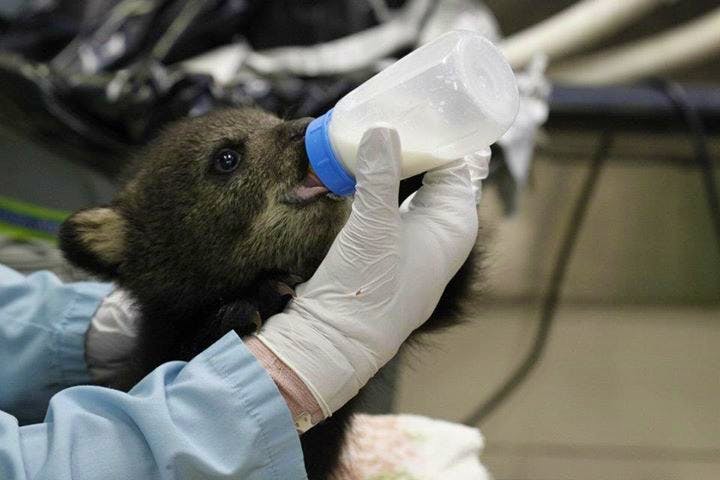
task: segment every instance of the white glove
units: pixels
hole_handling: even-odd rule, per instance
[[[464,157],[469,169],[472,186],[476,201],[476,204],[479,204],[482,192],[482,181],[488,177],[489,173],[489,164],[491,157],[491,150],[489,147]]]
[[[85,353],[88,370],[93,381],[99,384],[106,384],[126,368],[132,356],[134,347],[137,343],[139,312],[134,306],[130,297],[122,290],[116,289],[103,300],[92,319],[85,338]]]
[[[337,237],[322,264],[309,281],[297,287],[296,295],[284,312],[270,318],[256,336],[300,377],[315,397],[325,416],[329,416],[354,396],[379,368],[393,357],[405,339],[431,315],[446,285],[466,259],[476,239],[478,222],[475,200],[466,161],[460,160],[425,174],[422,188],[399,210],[397,206],[401,152],[397,132],[388,128],[374,128],[365,133],[359,147],[357,162],[357,188],[350,218]]]

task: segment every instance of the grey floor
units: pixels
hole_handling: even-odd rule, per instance
[[[563,307],[542,363],[516,394],[481,426],[487,445],[482,459],[498,479],[720,479],[720,308],[610,307],[584,307]],[[529,346],[537,316],[536,309],[524,307],[489,307],[479,314],[476,323],[442,335],[431,349],[412,353],[403,363],[397,410],[459,421],[504,378]]]

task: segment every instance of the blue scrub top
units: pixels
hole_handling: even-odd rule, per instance
[[[95,386],[75,386],[89,383],[84,357],[84,336],[92,316],[112,285],[92,282],[64,284],[49,272],[38,272],[26,277],[0,264],[0,480],[26,479],[73,480],[203,479],[232,478],[247,480],[276,480],[306,479],[300,444],[289,410],[272,380],[236,334],[231,332],[190,362],[169,362],[157,368],[128,393]]]

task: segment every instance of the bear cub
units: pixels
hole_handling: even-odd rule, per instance
[[[189,360],[232,329],[242,337],[255,331],[267,317],[281,311],[291,296],[292,287],[309,278],[321,262],[350,213],[351,199],[336,197],[308,177],[308,161],[304,147],[304,132],[311,119],[285,121],[258,109],[242,108],[216,111],[201,117],[183,120],[168,127],[130,163],[125,184],[109,205],[77,211],[62,224],[59,244],[69,262],[115,284],[130,294],[141,314],[139,342],[132,363],[108,386],[126,391],[153,369],[170,360]],[[328,478],[338,459],[348,418],[356,407],[353,401],[301,437],[308,476],[313,480]],[[469,293],[474,264],[471,256],[447,288],[433,316],[420,330],[431,330],[456,323],[461,299]],[[405,180],[402,197],[417,186]]]

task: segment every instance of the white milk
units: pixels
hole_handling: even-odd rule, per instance
[[[500,52],[493,44],[476,32],[457,30],[446,34],[412,52],[365,82],[340,100],[331,111],[313,121],[306,132],[306,148],[311,165],[318,177],[331,190],[341,195],[353,192],[357,149],[363,134],[367,129],[380,124],[388,124],[398,131],[402,148],[402,178],[417,174],[483,149],[496,141],[512,124],[517,113],[519,100],[516,82],[512,70]],[[345,173],[338,172],[338,165],[343,165]]]
[[[432,169],[442,165],[449,160],[438,157],[426,152],[409,150],[402,148],[401,178],[407,178]],[[359,142],[333,135],[331,129],[330,136],[332,143],[346,170],[354,175],[355,171],[356,159]]]

